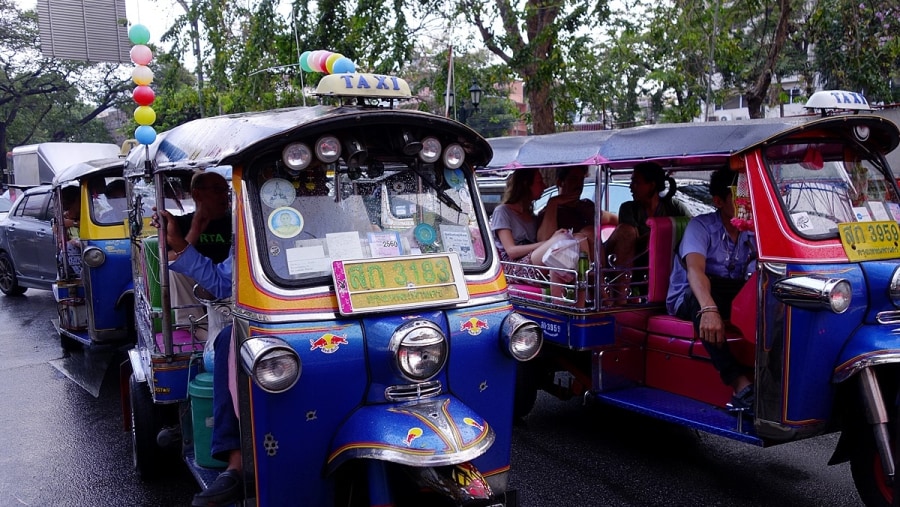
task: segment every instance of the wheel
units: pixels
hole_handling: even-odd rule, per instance
[[[533,408],[536,402],[538,387],[538,377],[539,373],[538,368],[532,361],[517,363],[513,413],[514,422],[528,415]]]
[[[864,504],[870,507],[891,507],[896,493],[895,487],[900,487],[900,484],[890,484],[885,479],[880,454],[877,449],[871,431],[867,431],[859,441],[851,458],[851,473],[858,493]],[[890,431],[891,445],[894,455],[895,469],[897,469],[898,457],[897,441],[895,437],[896,433],[897,418],[889,425]],[[895,480],[894,483],[900,483],[900,480]]]
[[[138,382],[133,373],[129,380],[129,387],[131,415],[131,429],[133,457],[133,464],[140,477],[145,480],[155,479],[164,475],[171,468],[169,463],[174,461],[171,450],[161,448],[157,443],[157,436],[164,423],[162,409],[153,402],[148,386],[144,383]]]
[[[18,296],[24,294],[28,288],[20,286],[18,282],[13,263],[9,256],[6,252],[0,252],[0,289],[6,296]]]

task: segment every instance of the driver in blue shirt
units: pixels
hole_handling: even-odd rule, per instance
[[[696,336],[700,338],[722,380],[734,390],[731,406],[752,412],[755,399],[753,385],[746,367],[738,362],[729,350],[725,334],[724,322],[730,318],[731,304],[750,274],[755,270],[756,242],[752,232],[739,230],[731,221],[735,213],[732,188],[737,175],[728,168],[716,170],[711,176],[709,187],[717,211],[695,217],[687,224],[674,264],[666,301],[668,313],[693,322]]]

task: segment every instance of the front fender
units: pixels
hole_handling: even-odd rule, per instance
[[[841,383],[865,368],[877,365],[895,363],[900,363],[900,327],[890,328],[884,325],[864,325],[859,328],[847,342],[838,356],[836,366],[833,373],[833,383]]]
[[[451,465],[469,461],[485,453],[495,440],[494,432],[487,422],[454,396],[445,395],[403,404],[384,404],[364,406],[356,410],[337,432],[331,446],[327,466],[327,474],[331,474],[345,462],[355,458],[377,459],[406,465],[423,467]]]

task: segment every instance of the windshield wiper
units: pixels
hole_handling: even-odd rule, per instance
[[[411,168],[417,175],[421,181],[425,182],[427,186],[428,186],[436,192],[437,197],[441,202],[459,213],[463,213],[462,209],[445,191],[440,188],[421,172],[416,166],[412,166]]]

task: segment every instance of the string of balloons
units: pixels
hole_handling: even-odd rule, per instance
[[[153,72],[148,66],[153,57],[152,50],[146,45],[151,37],[149,31],[143,24],[135,24],[128,31],[129,40],[134,44],[130,52],[131,61],[136,65],[132,72],[132,80],[137,85],[132,92],[133,99],[138,105],[133,116],[138,125],[134,136],[138,143],[145,145],[151,145],[155,140],[157,135],[153,125],[156,119],[156,113],[151,106],[155,99],[155,93],[149,85],[153,82]]]

